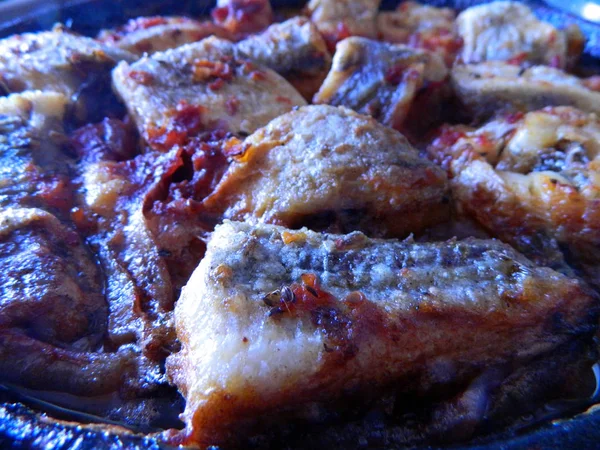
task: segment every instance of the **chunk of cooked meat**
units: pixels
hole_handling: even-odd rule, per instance
[[[457,29],[464,42],[461,58],[464,63],[475,63],[496,60],[518,63],[543,64],[559,68],[564,68],[574,65],[583,49],[583,38],[577,27],[565,31],[557,29],[549,23],[538,20],[530,8],[521,2],[503,1],[496,1],[489,3],[471,7],[459,14],[456,20]]]
[[[209,210],[224,214],[226,218],[268,222],[294,227],[312,223],[314,228],[316,218],[332,215],[333,224],[349,230],[360,229],[374,234],[396,236],[421,231],[424,227],[446,219],[448,214],[447,181],[442,170],[420,156],[401,134],[346,108],[312,104],[279,117],[247,138],[240,147],[240,151],[212,195],[203,202]]]
[[[305,102],[298,92],[278,74],[263,66],[259,66],[248,60],[233,56],[232,43],[214,38],[209,38],[195,44],[190,44],[143,58],[133,64],[120,63],[113,73],[114,88],[125,103],[130,114],[136,123],[140,134],[152,148],[165,151],[177,144],[184,144],[187,139],[203,132],[219,129],[238,134],[248,134],[265,125],[274,118]]]
[[[412,47],[425,49],[437,53],[449,67],[454,63],[457,53],[462,49],[462,39],[455,29],[455,22],[456,12],[450,8],[442,8],[418,3],[411,1],[402,2],[394,11],[381,11],[377,18],[378,31],[382,40],[393,43],[408,45]]]
[[[103,297],[100,274],[91,256],[85,249],[76,233],[61,224],[59,220],[51,214],[38,209],[5,208],[0,211],[0,258],[5,269],[0,275],[1,294],[0,309],[0,327],[19,327],[38,340],[55,345],[86,350],[95,349],[100,343],[105,329],[107,310]],[[63,325],[69,323],[68,328]]]
[[[107,395],[118,395],[119,391],[124,392],[130,388],[136,389],[135,384],[137,380],[136,374],[142,379],[148,372],[138,371],[139,363],[136,353],[127,348],[115,353],[105,353],[81,351],[77,348],[69,349],[51,345],[30,337],[19,328],[0,328],[0,381],[40,391],[53,391],[54,393],[69,394],[85,398]],[[61,326],[66,328],[70,325],[65,316]],[[65,400],[69,397],[64,395]]]
[[[15,35],[0,41],[0,81],[12,93],[34,90],[51,91],[63,94],[76,106],[75,117],[82,120],[99,112],[110,97],[110,71],[120,60],[133,61],[136,57],[128,52],[107,46],[90,38],[77,35],[61,28],[56,28],[52,31]]]
[[[216,23],[233,33],[240,34],[245,34],[254,33],[262,30],[271,24],[273,20],[273,12],[269,0],[217,0],[217,5],[211,12],[211,16]]]
[[[172,16],[172,17],[155,16],[151,17],[142,17],[131,19],[128,23],[113,30],[103,30],[98,34],[98,39],[107,45],[116,47],[140,55],[144,53],[152,53],[178,47],[184,44],[201,40],[212,35],[228,39],[233,38],[232,34],[227,30],[210,22],[201,22],[185,17]]]
[[[260,34],[250,36],[236,45],[236,49],[243,57],[270,68],[284,77],[308,100],[310,100],[325,78],[331,65],[331,56],[327,48],[327,44],[313,23],[302,17],[296,17],[284,22],[271,25],[267,30]]]
[[[355,35],[372,38],[376,38],[378,34],[376,22],[378,11],[381,0],[310,0],[306,6],[306,11],[330,45],[333,51],[335,43],[347,37]]]
[[[44,93],[38,91],[15,94],[0,98],[0,207],[15,206],[32,206],[61,211],[68,214],[71,204],[71,191],[70,166],[73,162],[72,156],[65,152],[63,147],[63,119],[67,108],[68,100],[64,95],[56,93]]]
[[[446,129],[429,149],[433,157],[447,168],[452,180],[453,194],[460,210],[473,217],[494,235],[522,248],[529,246],[518,243],[537,235],[549,236],[582,256],[593,257],[600,247],[600,122],[595,114],[589,114],[570,107],[554,107],[524,114],[512,115],[492,121],[478,129],[459,127]]]
[[[176,345],[170,317],[174,301],[205,251],[202,236],[210,227],[204,220],[200,202],[212,189],[226,168],[226,160],[219,142],[204,142],[194,139],[186,146],[161,154],[151,153],[136,155],[129,148],[130,140],[115,136],[124,132],[118,122],[112,121],[80,130],[73,135],[74,145],[81,159],[81,199],[82,207],[77,216],[80,227],[86,234],[103,267],[107,281],[106,296],[110,309],[108,328],[108,337],[115,346],[137,342],[150,358],[157,361]]]
[[[102,294],[102,279],[93,257],[87,250],[77,234],[48,212],[33,208],[3,208],[0,212],[0,261],[4,270],[0,273],[0,373],[1,380],[39,389],[49,389],[83,395],[97,395],[118,391],[130,375],[135,363],[131,351],[107,356],[93,353],[101,347],[106,330],[107,306]]]
[[[585,81],[560,70],[544,66],[534,66],[526,69],[500,62],[489,62],[454,67],[451,72],[451,82],[458,97],[472,115],[479,119],[484,119],[496,113],[520,111],[524,112],[542,108],[546,106],[574,106],[585,111],[600,113],[600,93],[589,89]]]
[[[360,233],[327,236],[304,229],[296,231],[270,225],[254,226],[244,223],[226,222],[214,231],[204,258],[183,291],[176,308],[176,325],[183,350],[167,359],[168,373],[186,399],[185,428],[177,443],[207,445],[230,442],[256,432],[255,427],[282,425],[287,419],[320,415],[335,398],[357,396],[367,399],[388,390],[424,392],[441,383],[435,376],[436,363],[453,366],[452,382],[463,382],[480,373],[482,367],[490,367],[510,361],[515,367],[593,330],[595,300],[580,281],[535,265],[508,246],[497,241],[476,239],[420,244],[412,241],[372,240]]]
[[[162,345],[157,344],[161,341],[166,348],[171,340],[170,313],[174,300],[173,288],[167,267],[160,253],[160,246],[151,232],[143,210],[146,193],[166,175],[163,171],[174,156],[168,153],[157,158],[149,158],[142,155],[131,161],[103,161],[86,164],[81,168],[82,174],[83,212],[95,224],[89,232],[88,239],[102,265],[107,281],[105,293],[110,310],[108,321],[108,338],[114,346],[137,342],[152,358]]]
[[[350,37],[338,43],[331,70],[314,99],[314,103],[321,103],[348,107],[358,112],[372,116],[387,126],[399,129],[403,123],[418,92],[430,84],[443,82],[448,72],[442,60],[436,55],[426,51],[413,49],[403,45],[395,45],[358,37]]]

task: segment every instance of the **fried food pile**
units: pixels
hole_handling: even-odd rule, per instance
[[[459,11],[404,1],[394,11],[380,11],[378,0],[310,0],[301,12],[283,14],[265,0],[219,0],[210,18],[144,16],[87,38],[63,26],[0,39],[0,284],[0,382],[21,393],[75,413],[91,414],[123,432],[142,431],[170,445],[279,448],[430,445],[519,430],[524,415],[540,421],[548,418],[548,405],[568,401],[570,413],[592,405],[600,281],[600,104],[596,78],[576,75],[584,38],[576,26],[554,27],[519,2],[497,1]],[[568,410],[555,407],[555,418]]]

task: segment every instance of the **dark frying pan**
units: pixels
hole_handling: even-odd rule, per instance
[[[59,408],[39,402],[32,402],[11,390],[0,385],[0,448],[33,448],[76,449],[81,450],[102,448],[121,449],[166,449],[173,448],[156,439],[105,423],[101,419],[83,415],[77,419],[81,423],[67,422],[74,417]],[[57,22],[61,22],[86,35],[94,35],[101,29],[123,24],[127,19],[139,16],[177,14],[200,16],[208,14],[214,2],[206,0],[10,0],[0,4],[0,38],[16,33],[48,29]],[[518,434],[498,436],[471,445],[451,448],[474,449],[563,449],[576,448],[583,449],[600,448],[600,410],[541,426]],[[600,69],[600,24],[589,22],[548,6],[540,1],[528,0],[529,4],[540,18],[559,26],[569,23],[577,23],[588,38],[582,63],[584,67]],[[424,3],[463,9],[473,5],[488,2],[484,0],[419,0]],[[306,2],[295,0],[272,0],[273,6],[286,7],[299,7]],[[394,7],[400,0],[384,1],[384,7]]]

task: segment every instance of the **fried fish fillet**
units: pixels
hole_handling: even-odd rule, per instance
[[[376,22],[379,6],[382,0],[310,0],[306,6],[306,10],[311,19],[325,36],[328,41],[334,44],[338,41],[346,37],[355,35],[373,38],[377,38],[377,29]]]
[[[436,54],[404,46],[379,42],[360,37],[351,37],[338,42],[331,70],[312,102],[339,106],[346,106],[358,112],[372,116],[385,125],[399,129],[418,93],[427,84],[443,82],[448,73],[443,61]]]
[[[77,106],[76,118],[83,118],[88,114],[93,114],[101,103],[106,100],[104,96],[110,96],[110,71],[120,61],[132,61],[136,59],[135,55],[121,49],[109,47],[90,38],[77,35],[58,27],[51,31],[15,35],[0,41],[0,80],[10,93],[15,93],[31,90],[51,91],[63,94]]]
[[[176,307],[176,325],[183,350],[167,359],[168,373],[187,401],[182,417],[186,426],[176,443],[208,445],[236,441],[264,426],[281,426],[287,419],[319,416],[336,399],[362,395],[363,399],[410,385],[413,392],[426,392],[441,381],[436,378],[436,363],[453,368],[452,381],[465,381],[484,368],[510,361],[516,366],[592,330],[590,311],[596,302],[579,281],[534,264],[508,246],[497,241],[472,239],[437,243],[370,239],[358,232],[347,235],[329,235],[268,225],[254,226],[244,223],[226,222],[215,229],[205,257],[186,286]]]
[[[64,141],[63,120],[69,101],[63,94],[48,92],[30,91],[0,98],[0,207],[17,206],[31,206],[69,210],[71,193],[69,174],[70,166],[74,161],[64,150],[61,145],[61,135]]]
[[[97,39],[109,46],[117,47],[135,54],[152,53],[178,47],[186,43],[195,42],[212,35],[228,39],[234,37],[227,30],[210,22],[200,22],[186,17],[170,16],[172,17],[156,16],[152,17],[141,17],[130,20],[127,24],[112,30],[102,30],[99,34]]]
[[[0,260],[3,270],[0,276],[0,374],[0,380],[36,389],[61,391],[79,395],[99,395],[118,391],[135,365],[133,353],[127,350],[118,354],[104,355],[94,353],[101,345],[106,330],[107,306],[102,294],[102,277],[93,257],[75,231],[60,222],[54,215],[36,208],[1,208],[0,213]]]
[[[249,134],[292,108],[306,103],[300,94],[284,79],[274,71],[233,54],[232,43],[214,38],[208,38],[198,43],[190,44],[142,58],[134,64],[120,63],[113,72],[113,84],[135,122],[141,135],[151,147],[163,151],[168,150],[177,144],[182,144],[190,137],[205,131],[219,129],[238,134]]]
[[[571,107],[551,107],[521,115],[512,115],[494,120],[477,129],[461,127],[449,128],[429,147],[432,157],[445,166],[450,174],[454,198],[461,211],[473,217],[494,235],[516,245],[522,240],[540,234],[553,238],[573,251],[593,256],[600,247],[600,121],[597,116]]]
[[[283,115],[248,137],[240,147],[240,152],[213,193],[203,202],[209,210],[223,213],[225,217],[240,220],[262,221],[294,227],[315,222],[314,218],[333,215],[343,230],[359,229],[377,235],[402,236],[446,219],[449,213],[447,180],[442,170],[420,156],[401,134],[347,108],[324,105],[310,105]]]
[[[69,346],[80,340],[76,345],[83,350],[93,348],[101,341],[107,311],[106,304],[101,293],[100,273],[93,260],[74,231],[63,225],[54,215],[36,208],[3,208],[0,212],[0,241],[2,265],[6,270],[0,276],[1,293],[0,310],[0,327],[13,326],[28,328],[35,337],[50,344]],[[62,326],[65,320],[69,323],[69,327]],[[44,314],[35,314],[36,309]]]
[[[241,56],[248,58],[273,70],[281,75],[293,85],[306,99],[310,100],[325,78],[331,65],[331,57],[325,41],[314,24],[305,18],[301,17],[296,17],[284,22],[271,25],[262,33],[250,36],[236,45],[236,50],[240,52]]]
[[[393,11],[381,11],[377,18],[378,31],[383,41],[401,44],[406,44],[412,47],[425,49],[437,53],[449,67],[453,64],[457,53],[462,47],[462,40],[455,29],[456,12],[450,8],[445,8],[422,4],[412,1],[404,1]]]
[[[499,112],[520,111],[524,112],[542,108],[546,106],[574,106],[585,111],[600,113],[600,93],[590,89],[582,79],[568,74],[561,70],[545,66],[536,66],[525,68],[501,62],[488,62],[479,64],[457,65],[451,70],[451,82],[458,97],[468,109],[470,113],[478,118],[485,118]]]
[[[542,64],[563,68],[574,65],[583,49],[583,38],[577,27],[566,30],[559,30],[548,23],[538,20],[530,8],[521,2],[505,1],[497,1],[471,7],[459,14],[456,20],[457,29],[464,42],[461,58],[464,63],[475,63],[496,60],[520,63]]]

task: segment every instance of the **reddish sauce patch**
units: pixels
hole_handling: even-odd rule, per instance
[[[523,119],[524,115],[524,113],[520,112],[517,112],[509,114],[506,117],[506,121],[511,124],[513,124]]]
[[[511,58],[506,61],[508,64],[517,65],[519,66],[524,63],[528,59],[529,55],[527,52],[522,52],[518,54]]]
[[[130,72],[128,76],[132,79],[138,83],[143,85],[146,86],[151,85],[154,80],[154,79],[153,75],[147,72],[143,71],[135,71],[135,70]]]
[[[204,126],[202,120],[205,109],[201,106],[192,105],[185,101],[181,101],[174,110],[169,111],[167,119],[169,123],[169,126],[153,127],[149,128],[147,134],[148,141],[151,146],[157,150],[166,151],[177,145],[184,145],[188,139],[204,130]]]
[[[464,132],[457,130],[450,126],[442,126],[439,134],[435,141],[435,145],[439,147],[450,147],[456,143],[460,139],[466,136]]]
[[[211,15],[214,21],[225,28],[234,33],[240,33],[247,34],[256,32],[262,30],[272,23],[273,16],[270,4],[267,0],[229,0],[226,6],[217,7],[212,10]]]
[[[323,37],[325,40],[328,49],[332,54],[335,53],[336,45],[338,42],[348,37],[352,36],[351,32],[348,26],[343,22],[338,22],[335,32],[323,33]]]
[[[95,162],[104,160],[111,161],[121,161],[131,159],[138,153],[137,142],[137,135],[134,128],[129,124],[117,119],[113,119],[105,118],[102,122],[95,124],[89,124],[82,127],[73,132],[70,138],[71,143],[79,157],[87,162]]]
[[[234,96],[230,96],[226,102],[225,106],[228,114],[231,116],[235,115],[238,111],[239,110],[240,102],[238,98]]]
[[[229,61],[220,61],[198,60],[193,63],[192,70],[192,77],[195,82],[206,82],[215,81],[216,79],[220,79],[224,81],[230,81],[234,75],[234,70]]]
[[[148,29],[160,25],[164,25],[168,23],[168,22],[164,17],[156,16],[153,17],[141,17],[134,19],[130,20],[123,28],[123,32],[130,33],[136,31]]]

